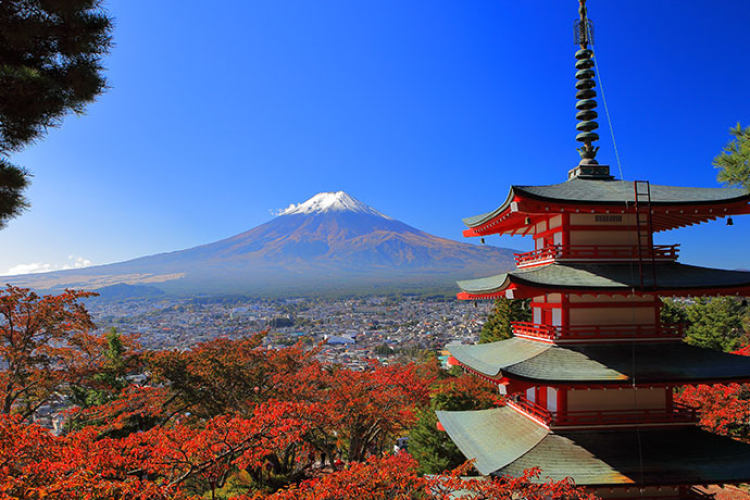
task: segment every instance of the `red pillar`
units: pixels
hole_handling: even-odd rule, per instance
[[[547,386],[536,386],[536,403],[543,408],[547,408]]]

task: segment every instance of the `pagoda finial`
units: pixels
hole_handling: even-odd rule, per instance
[[[578,149],[581,159],[579,165],[594,165],[599,163],[594,159],[599,148],[591,145],[600,138],[594,130],[598,129],[598,124],[595,120],[598,115],[595,109],[597,104],[594,98],[596,94],[595,89],[593,51],[587,47],[593,43],[593,26],[587,17],[586,0],[579,0],[579,19],[575,23],[575,32],[576,44],[581,47],[575,54],[576,81],[575,88],[577,89],[576,118],[579,122],[576,126],[577,131],[576,140],[584,144]]]

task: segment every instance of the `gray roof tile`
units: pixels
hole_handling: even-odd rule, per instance
[[[586,204],[619,204],[632,203],[634,199],[633,181],[613,180],[599,180],[575,178],[562,183],[538,186],[512,186],[508,196],[501,206],[492,211],[463,219],[464,223],[470,227],[475,227],[489,220],[506,209],[516,194],[539,199],[561,202],[572,202]],[[739,188],[712,188],[669,186],[651,184],[651,204],[701,204],[724,203],[750,197],[746,190]]]
[[[541,467],[540,483],[550,479],[558,481],[568,477],[582,486],[691,484],[733,482],[750,480],[750,445],[710,433],[691,426],[670,429],[551,431],[536,424],[509,407],[488,410],[461,412],[437,412],[438,418],[451,438],[468,459],[475,459],[475,466],[481,474],[522,476],[524,470]]]
[[[556,345],[516,338],[487,344],[465,345],[452,345],[446,346],[452,356],[465,365],[488,376],[510,375],[525,379],[561,383],[597,382],[602,383],[645,383],[723,380],[741,380],[750,377],[750,357],[742,356],[699,348],[680,342],[658,343],[639,342],[619,343],[600,343]]]
[[[494,293],[503,290],[512,283],[548,288],[615,289],[625,289],[641,287],[638,262],[630,263],[565,263],[557,263],[517,270],[493,276],[471,280],[459,281],[458,285],[463,291],[478,295]],[[735,287],[750,285],[750,272],[725,270],[700,267],[677,263],[657,263],[655,271],[656,289],[666,290]],[[653,287],[651,264],[644,264],[644,286]]]
[[[494,472],[498,475],[521,475],[524,469],[538,467],[542,469],[540,480],[572,478],[577,485],[609,485],[618,484],[655,485],[717,483],[743,481],[750,479],[750,445],[692,427],[672,429],[586,431],[564,432],[550,434],[528,453],[507,466]]]
[[[486,410],[456,412],[436,411],[438,418],[452,439],[468,459],[476,459],[475,467],[484,474],[488,474],[513,462],[533,448],[548,434],[548,430],[536,424],[509,407],[503,407]]]

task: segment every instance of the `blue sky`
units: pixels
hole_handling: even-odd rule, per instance
[[[505,198],[509,184],[544,184],[560,182],[579,159],[575,149],[573,29],[578,7],[575,0],[518,1],[358,0],[223,2],[218,10],[203,2],[120,0],[106,3],[116,22],[114,49],[105,61],[110,88],[82,117],[69,116],[59,128],[12,159],[32,171],[31,210],[0,232],[0,274],[21,264],[52,269],[84,263],[107,263],[201,244],[242,232],[270,219],[269,211],[305,200],[319,191],[344,190],[386,214],[437,235],[461,240],[461,218],[495,208]],[[717,186],[711,161],[729,139],[728,128],[738,121],[750,125],[750,69],[747,52],[750,1],[612,1],[589,0],[589,13],[595,24],[595,46],[626,179],[648,179],[657,184]],[[682,262],[725,267],[749,267],[750,218],[737,217],[733,228],[717,222],[660,235],[659,242],[682,242]],[[602,112],[599,160],[617,169],[607,126]],[[529,240],[492,237],[487,243],[516,248],[528,248]]]

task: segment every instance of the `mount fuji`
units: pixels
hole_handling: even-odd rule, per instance
[[[123,284],[138,285],[134,289],[160,290],[167,293],[188,294],[204,293],[209,294],[239,293],[252,294],[307,294],[340,292],[377,293],[384,290],[453,289],[455,280],[502,272],[514,266],[513,251],[496,247],[473,245],[434,236],[385,215],[342,191],[317,194],[306,201],[276,212],[273,219],[250,230],[222,240],[189,249],[154,255],[118,263],[64,271],[7,277],[6,282],[52,292],[67,287],[95,289]]]

